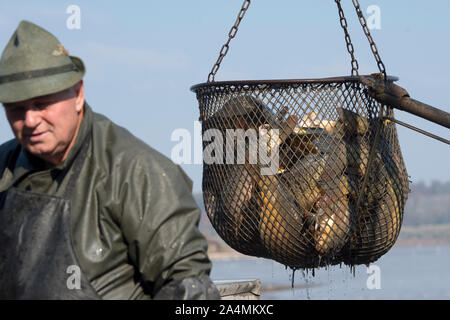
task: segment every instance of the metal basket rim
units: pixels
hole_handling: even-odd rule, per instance
[[[370,75],[362,75],[360,76],[343,76],[320,78],[291,79],[280,79],[258,80],[243,80],[221,81],[209,82],[201,83],[191,86],[190,90],[195,92],[200,89],[211,87],[230,86],[240,86],[275,85],[286,85],[295,84],[330,83],[360,82],[362,77],[370,77]],[[391,82],[397,81],[400,79],[396,76],[388,76],[387,80]]]

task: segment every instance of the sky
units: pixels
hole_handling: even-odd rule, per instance
[[[195,94],[189,89],[192,85],[205,82],[242,4],[242,0],[142,1],[125,2],[97,1],[0,1],[0,47],[2,51],[21,19],[29,20],[43,27],[55,35],[71,54],[82,58],[87,68],[85,79],[87,101],[95,111],[105,115],[168,157],[178,142],[170,139],[176,129],[186,129],[194,135],[194,123],[200,115]],[[350,75],[351,66],[338,16],[336,4],[333,0],[253,0],[235,39],[216,76],[216,81],[227,80],[310,78]],[[380,8],[380,28],[370,30],[388,73],[400,77],[398,84],[408,90],[411,97],[450,113],[450,70],[450,18],[450,0],[421,1],[417,0],[360,0],[362,10],[368,18],[367,7],[375,5]],[[408,172],[413,182],[450,181],[450,146],[405,128],[398,127],[399,139]],[[360,74],[369,74],[378,71],[377,67],[350,0],[342,0],[360,69]],[[450,140],[449,129],[401,111],[396,111],[396,117],[400,120]],[[201,192],[202,164],[180,164],[194,183],[194,192]],[[13,137],[3,112],[0,112],[0,144]],[[66,10],[73,4],[80,9],[79,28],[67,28],[73,13]]]

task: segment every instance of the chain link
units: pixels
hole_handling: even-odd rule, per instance
[[[348,24],[343,11],[340,0],[335,0],[336,4],[337,4],[340,18],[340,22],[341,26],[344,31],[345,35],[345,39],[347,46],[347,50],[349,53],[351,57],[352,72],[352,76],[356,75],[357,77],[359,74],[358,72],[359,66],[358,62],[354,56],[354,47],[352,43],[351,38],[348,32]]]
[[[367,38],[370,44],[370,47],[376,60],[380,73],[384,76],[384,79],[387,79],[387,75],[385,66],[381,59],[381,58],[379,54],[375,43],[370,33],[370,31],[367,25],[367,22],[361,10],[358,0],[352,0],[354,6],[358,16],[360,23]]]
[[[251,2],[250,0],[244,0],[244,2],[235,22],[233,26],[230,30],[228,34],[228,38],[227,42],[223,45],[220,51],[219,56],[217,60],[208,76],[208,83],[210,82],[214,82],[215,80],[215,76],[218,70],[223,59],[226,55],[229,49],[229,45],[231,40],[232,39],[236,36],[238,29],[239,25],[245,14]]]
[[[228,52],[231,40],[236,36],[239,26],[251,2],[250,0],[244,0],[243,4],[235,22],[229,32],[227,41],[221,48],[218,59],[209,73],[207,82],[215,82],[215,76],[220,67],[222,61]],[[354,6],[361,25],[370,45],[371,50],[376,60],[380,72],[386,80],[387,75],[385,66],[380,56],[374,40],[371,35],[365,18],[361,10],[358,0],[352,0]],[[338,7],[341,27],[344,30],[347,49],[351,57],[352,75],[358,75],[359,64],[354,55],[354,49],[348,29],[348,24],[341,4],[341,0],[335,0]]]

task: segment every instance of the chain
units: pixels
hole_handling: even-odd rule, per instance
[[[238,30],[239,25],[245,14],[249,6],[251,1],[249,0],[244,0],[244,2],[235,22],[233,26],[230,30],[228,34],[228,38],[227,42],[223,45],[220,51],[219,56],[216,62],[208,76],[208,83],[210,82],[214,82],[215,80],[215,76],[218,70],[223,59],[226,55],[229,49],[229,45],[231,40],[235,37]]]
[[[236,36],[239,26],[251,2],[250,0],[244,0],[243,4],[235,22],[228,34],[228,39],[221,49],[217,60],[208,76],[208,82],[214,82],[216,73],[220,67],[222,61],[228,52],[231,40]],[[386,80],[387,76],[385,65],[382,61],[375,43],[371,35],[365,18],[361,10],[358,0],[352,0],[354,6],[358,16],[360,23],[367,38],[370,44],[370,47],[375,58],[380,72]],[[341,4],[341,0],[335,0],[336,4],[337,4],[340,18],[340,23],[343,30],[344,30],[347,49],[351,57],[352,75],[359,75],[358,71],[359,67],[358,62],[354,56],[354,48],[348,30],[348,24]]]
[[[335,0],[336,4],[337,4],[340,18],[340,23],[343,30],[344,30],[346,43],[347,45],[347,49],[351,57],[352,73],[350,74],[358,76],[358,70],[359,66],[358,62],[354,56],[354,49],[350,36],[348,32],[348,24],[343,11],[340,0]]]
[[[361,10],[358,0],[352,0],[358,16],[360,23],[367,38],[370,44],[370,47],[377,62],[378,67],[380,72],[384,77],[384,79],[387,79],[387,75],[385,66],[381,59],[380,55],[379,54],[375,43],[371,35],[365,18]]]

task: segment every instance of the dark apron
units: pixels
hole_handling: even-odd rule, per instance
[[[89,147],[90,136],[89,134],[74,161],[66,190],[63,197],[58,197],[23,191],[13,187],[0,194],[0,299],[101,299],[93,288],[79,266],[72,243],[71,232],[71,209],[70,200]]]

